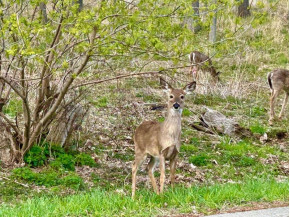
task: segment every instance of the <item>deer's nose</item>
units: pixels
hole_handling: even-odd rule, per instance
[[[177,103],[176,103],[172,105],[174,106],[173,107],[176,109],[177,109],[181,106]]]

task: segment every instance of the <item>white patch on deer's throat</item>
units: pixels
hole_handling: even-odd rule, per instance
[[[172,108],[170,110],[171,115],[173,116],[177,114],[182,114],[183,109],[179,108],[178,109]]]

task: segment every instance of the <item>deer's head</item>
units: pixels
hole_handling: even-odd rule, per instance
[[[196,86],[196,82],[194,81],[186,85],[184,88],[180,89],[176,89],[174,88],[162,78],[160,76],[160,83],[163,88],[167,94],[168,98],[167,102],[168,108],[169,109],[172,111],[180,112],[181,113],[184,107],[185,95],[192,93],[195,90]]]

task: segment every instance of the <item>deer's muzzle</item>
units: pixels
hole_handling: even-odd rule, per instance
[[[174,103],[173,106],[175,109],[179,109],[180,105],[178,103]]]

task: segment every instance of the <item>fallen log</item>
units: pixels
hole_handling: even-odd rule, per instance
[[[254,136],[252,132],[248,129],[241,126],[234,120],[230,118],[227,118],[226,116],[219,112],[215,110],[206,107],[206,111],[201,115],[199,124],[197,125],[195,124],[191,124],[192,127],[200,131],[202,131],[206,133],[215,134],[223,134],[232,137],[246,138]]]

